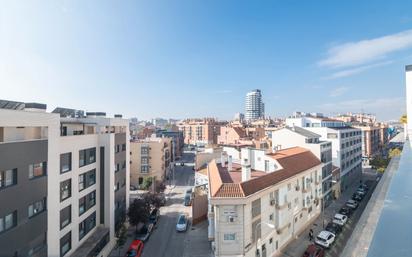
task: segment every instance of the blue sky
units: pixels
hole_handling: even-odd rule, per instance
[[[4,1],[0,10],[0,99],[45,102],[51,111],[56,106],[121,114],[142,119],[157,117],[179,118],[208,116],[228,119],[244,108],[244,97],[247,91],[258,88],[263,91],[267,114],[274,117],[284,117],[296,110],[334,114],[349,111],[375,113],[380,119],[397,119],[404,111],[404,66],[412,62],[412,1],[372,1],[337,1],[156,1],[24,1]]]

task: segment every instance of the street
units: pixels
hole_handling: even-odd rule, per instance
[[[353,213],[344,227],[341,233],[337,237],[331,248],[325,251],[325,257],[333,257],[340,256],[357,223],[371,196],[376,185],[376,173],[368,169],[362,176],[364,181],[369,187],[368,193],[360,203],[357,209]],[[313,225],[309,227],[285,248],[280,256],[285,257],[298,257],[302,256],[308,245],[311,244],[308,237],[309,230],[311,227],[314,231],[315,238],[322,229],[322,222],[321,217],[318,217]],[[347,200],[349,200],[358,187],[358,183],[355,183],[342,194],[340,198],[331,203],[325,210],[324,216],[325,218],[325,226],[330,221],[331,221],[335,213],[337,213]]]
[[[185,162],[185,166],[176,165],[174,177],[175,177],[175,187],[168,188],[165,192],[168,198],[166,206],[162,207],[160,211],[161,215],[155,229],[152,233],[149,239],[145,244],[142,256],[147,257],[179,256],[183,256],[185,245],[185,239],[188,232],[177,233],[176,228],[177,217],[181,213],[185,213],[190,216],[191,214],[191,207],[186,207],[183,203],[186,190],[190,188],[194,185],[194,173],[192,164],[194,159],[194,154],[190,153],[184,153],[182,159],[177,161],[176,163]],[[165,181],[168,186],[170,181]],[[190,230],[190,223],[187,229]]]

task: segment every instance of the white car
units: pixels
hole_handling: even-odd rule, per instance
[[[176,226],[176,231],[181,232],[185,232],[187,230],[187,226],[188,222],[186,215],[182,214],[180,214],[178,218],[178,220]]]
[[[352,200],[348,200],[346,203],[346,206],[350,208],[355,209],[358,207],[358,203],[356,201]]]
[[[346,224],[347,220],[348,219],[346,215],[339,214],[335,214],[334,218],[332,222],[338,225],[343,226]]]
[[[328,231],[321,231],[317,237],[316,236],[315,243],[326,248],[328,248],[331,246],[335,239],[335,234],[332,233]]]
[[[362,196],[366,195],[366,191],[362,189],[358,188],[359,189],[355,192],[358,194],[362,195]]]

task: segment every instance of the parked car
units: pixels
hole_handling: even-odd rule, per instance
[[[338,225],[343,226],[346,224],[347,220],[347,216],[340,214],[335,214],[332,222]]]
[[[185,232],[187,229],[188,220],[186,216],[187,215],[181,214],[180,214],[178,218],[176,226],[176,230],[179,232]]]
[[[132,185],[130,185],[130,191],[134,191],[138,190],[137,187],[136,187]]]
[[[186,190],[186,194],[192,194],[192,188],[190,188]]]
[[[326,248],[328,248],[331,246],[335,239],[335,234],[332,233],[328,231],[321,231],[316,238],[315,241],[316,244],[322,246]]]
[[[133,240],[130,246],[129,247],[128,251],[126,253],[126,257],[140,257],[143,249],[144,247],[144,243],[140,240]]]
[[[358,202],[359,202],[363,199],[362,195],[358,194],[359,193],[354,193],[352,197],[352,199]]]
[[[186,206],[190,206],[191,204],[191,195],[187,194],[186,193],[184,200],[184,205]]]
[[[339,213],[343,215],[347,215],[345,216],[349,217],[351,216],[353,211],[352,210],[352,209],[347,207],[343,207],[339,210],[338,214]]]
[[[358,188],[356,192],[358,194],[362,195],[362,196],[366,195],[366,190],[359,188]]]
[[[366,191],[370,190],[369,189],[369,186],[368,188],[367,184],[363,183],[358,187],[364,189]]]
[[[323,248],[320,247],[314,244],[312,244],[308,246],[302,257],[323,257],[325,253]]]
[[[358,202],[352,199],[353,200],[349,200],[346,202],[346,206],[350,208],[355,209],[358,207]]]
[[[147,241],[150,236],[151,232],[153,228],[153,224],[149,223],[144,225],[136,232],[135,239],[140,240],[144,242]]]
[[[156,208],[154,208],[151,212],[149,218],[149,222],[152,224],[156,225],[157,222],[160,215],[160,211]]]
[[[330,232],[334,234],[336,235],[334,236],[336,236],[341,233],[342,229],[342,227],[341,226],[336,224],[337,223],[329,222],[325,228],[325,230]]]

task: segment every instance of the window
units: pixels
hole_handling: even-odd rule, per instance
[[[115,192],[117,192],[120,188],[120,184],[118,181],[115,186]]]
[[[71,205],[68,206],[64,208],[65,209],[60,210],[60,228],[62,229],[67,226],[67,225],[71,223]]]
[[[126,151],[126,144],[122,144],[122,151]]]
[[[95,206],[96,202],[96,192],[94,191],[79,199],[79,215],[81,215],[91,208],[91,207]]]
[[[80,150],[79,153],[79,167],[84,167],[82,166],[88,165],[95,162],[96,160],[96,148],[88,148],[90,149]]]
[[[142,157],[141,159],[141,163],[144,164],[148,164],[148,158],[146,157]]]
[[[253,201],[252,204],[252,218],[256,217],[256,216],[260,215],[261,211],[261,200],[260,198],[258,199]]]
[[[122,169],[125,169],[126,167],[126,161],[123,161],[122,165]]]
[[[28,217],[30,218],[40,213],[45,210],[46,210],[46,198],[45,198],[41,200],[33,203],[34,204],[29,205],[28,210]]]
[[[116,145],[115,148],[115,153],[121,152],[120,151],[120,145]]]
[[[96,170],[94,169],[79,175],[79,191],[81,191],[95,184],[96,182]]]
[[[40,162],[42,163],[33,164],[29,165],[29,177],[30,179],[43,176],[46,175],[47,167],[47,162]]]
[[[95,227],[96,223],[96,212],[94,212],[83,221],[79,224],[79,240],[81,239],[89,232]]]
[[[229,240],[231,241],[236,239],[236,234],[234,233],[227,233],[229,234],[224,234],[224,239],[225,241],[229,241]]]
[[[69,179],[60,183],[60,198],[61,202],[70,197],[71,197],[71,179]]]
[[[13,170],[0,171],[0,188],[11,186],[17,184],[17,169],[11,169]]]
[[[115,172],[118,172],[120,170],[120,166],[118,162],[116,165],[115,163]]]
[[[17,226],[17,211],[13,211],[15,212],[10,213],[7,215],[3,217],[0,217],[0,232],[9,230],[10,229],[16,226]]]
[[[69,171],[72,169],[72,161],[71,163],[72,155],[70,151],[69,153],[65,153],[60,155],[60,172],[61,174]]]
[[[67,234],[60,239],[60,255],[61,257],[65,256],[65,254],[71,250],[71,232],[68,232]]]
[[[273,214],[270,214],[269,216],[269,220],[273,220]]]
[[[146,165],[142,165],[141,168],[141,173],[148,173],[149,169],[150,168]]]

